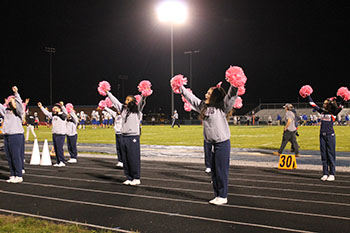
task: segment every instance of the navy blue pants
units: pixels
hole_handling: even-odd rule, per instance
[[[140,137],[138,136],[124,136],[123,134],[121,142],[122,158],[123,163],[124,173],[127,179],[127,180],[140,179]]]
[[[78,136],[77,134],[73,136],[68,136],[67,134],[67,145],[68,151],[70,155],[70,158],[77,159],[78,152],[77,149],[77,140]]]
[[[323,175],[335,175],[336,169],[336,152],[335,147],[336,149],[336,143],[335,134],[325,135],[321,133],[320,136],[320,147],[321,157],[323,168]]]
[[[205,162],[205,167],[207,168],[211,168],[213,148],[213,143],[209,142],[208,142],[204,140],[204,146]]]
[[[25,169],[24,165],[24,161],[25,149],[25,138],[23,133],[22,137],[23,139],[23,143],[21,148],[21,152],[22,160],[21,159],[22,163],[22,169],[24,170]]]
[[[121,144],[122,136],[121,134],[117,134],[115,135],[116,143],[116,150],[118,158],[118,159],[119,162],[123,162],[121,152],[122,154],[121,149]]]
[[[211,172],[213,184],[214,192],[215,196],[218,197],[227,198],[228,192],[228,179],[229,175],[230,155],[230,140],[226,140],[226,141],[218,143],[213,143],[214,150],[212,156],[212,161]]]
[[[56,163],[65,162],[64,156],[64,152],[63,148],[65,140],[65,135],[53,134],[53,143],[56,156],[57,161],[58,162]]]
[[[23,142],[24,144],[23,138],[23,134],[16,134],[12,135],[4,135],[4,143],[5,151],[9,166],[11,176],[15,176],[22,177],[23,157],[22,158]]]

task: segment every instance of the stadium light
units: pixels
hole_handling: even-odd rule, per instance
[[[179,24],[185,23],[186,20],[188,16],[188,11],[187,7],[183,2],[179,1],[163,1],[158,5],[157,10],[158,19],[162,22],[168,23]]]
[[[174,48],[173,41],[173,35],[174,25],[178,24],[182,24],[186,22],[188,15],[188,11],[187,6],[184,2],[180,1],[170,0],[172,1],[164,1],[160,3],[159,4],[156,9],[159,21],[170,24],[171,32],[171,79],[174,75],[174,65],[173,46]],[[171,89],[171,114],[169,115],[172,115],[174,111],[174,93]]]

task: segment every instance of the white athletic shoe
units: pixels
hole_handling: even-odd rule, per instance
[[[133,186],[140,185],[141,183],[140,179],[135,179],[131,181],[130,185]]]
[[[15,178],[15,176],[10,176],[8,180],[5,181],[8,183],[12,183],[12,182]]]
[[[122,162],[118,162],[116,165],[116,167],[121,168],[123,168],[123,163]]]
[[[23,168],[22,170],[22,174],[25,174],[25,170]]]
[[[71,158],[66,162],[71,163],[77,163],[77,159]]]
[[[62,167],[66,166],[65,163],[61,162],[56,164],[55,163],[54,167]]]
[[[228,203],[228,199],[227,198],[217,197],[216,198],[208,202],[211,204],[216,205],[224,205]]]
[[[328,175],[323,175],[321,178],[322,181],[326,181],[328,177]]]
[[[18,177],[16,176],[12,181],[11,183],[19,183],[23,182],[23,178],[22,177]]]
[[[211,173],[211,168],[206,168],[205,171],[205,173]]]
[[[329,177],[328,175],[327,181],[335,181],[335,176],[334,175],[330,175]]]
[[[132,181],[128,180],[127,180],[122,183],[125,185],[130,185]]]
[[[217,198],[216,196],[215,198],[209,201],[210,204],[214,204],[216,202]]]

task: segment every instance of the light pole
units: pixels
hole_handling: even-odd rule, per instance
[[[184,53],[185,55],[189,55],[190,61],[190,81],[189,86],[192,90],[193,86],[193,54],[199,53],[201,51],[199,50],[188,50],[190,51],[185,51]],[[189,115],[190,120],[192,119],[191,115],[191,111],[190,110]]]
[[[193,55],[197,53],[200,53],[200,50],[188,50],[190,51],[185,51],[184,53],[185,55],[189,55],[190,61],[190,81],[189,86],[192,90],[193,86]]]
[[[174,41],[173,37],[174,31],[174,26],[177,24],[182,24],[186,21],[188,13],[187,11],[187,7],[183,2],[174,0],[172,1],[164,1],[159,4],[156,9],[158,17],[158,19],[162,22],[171,24],[170,25],[171,33],[171,37],[170,41],[171,45],[171,79],[174,75]],[[174,110],[174,94],[171,88],[171,115],[173,114]]]
[[[52,98],[53,100],[52,88],[53,84],[52,86],[52,56],[56,51],[57,50],[53,47],[45,47],[45,52],[48,52],[50,57],[50,106],[52,106]]]

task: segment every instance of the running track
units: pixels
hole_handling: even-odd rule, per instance
[[[320,172],[299,170],[285,171],[274,169],[230,166],[229,205],[219,207],[210,205],[206,202],[213,197],[210,177],[203,172],[203,164],[147,161],[142,162],[142,185],[138,187],[125,186],[121,184],[124,180],[123,171],[114,168],[116,159],[80,158],[79,163],[62,168],[26,165],[25,183],[19,184],[7,184],[8,173],[7,162],[0,158],[0,213],[30,216],[61,222],[77,223],[90,227],[126,232],[131,230],[145,232],[285,232],[350,232],[350,173],[338,173],[336,182],[319,182]]]

